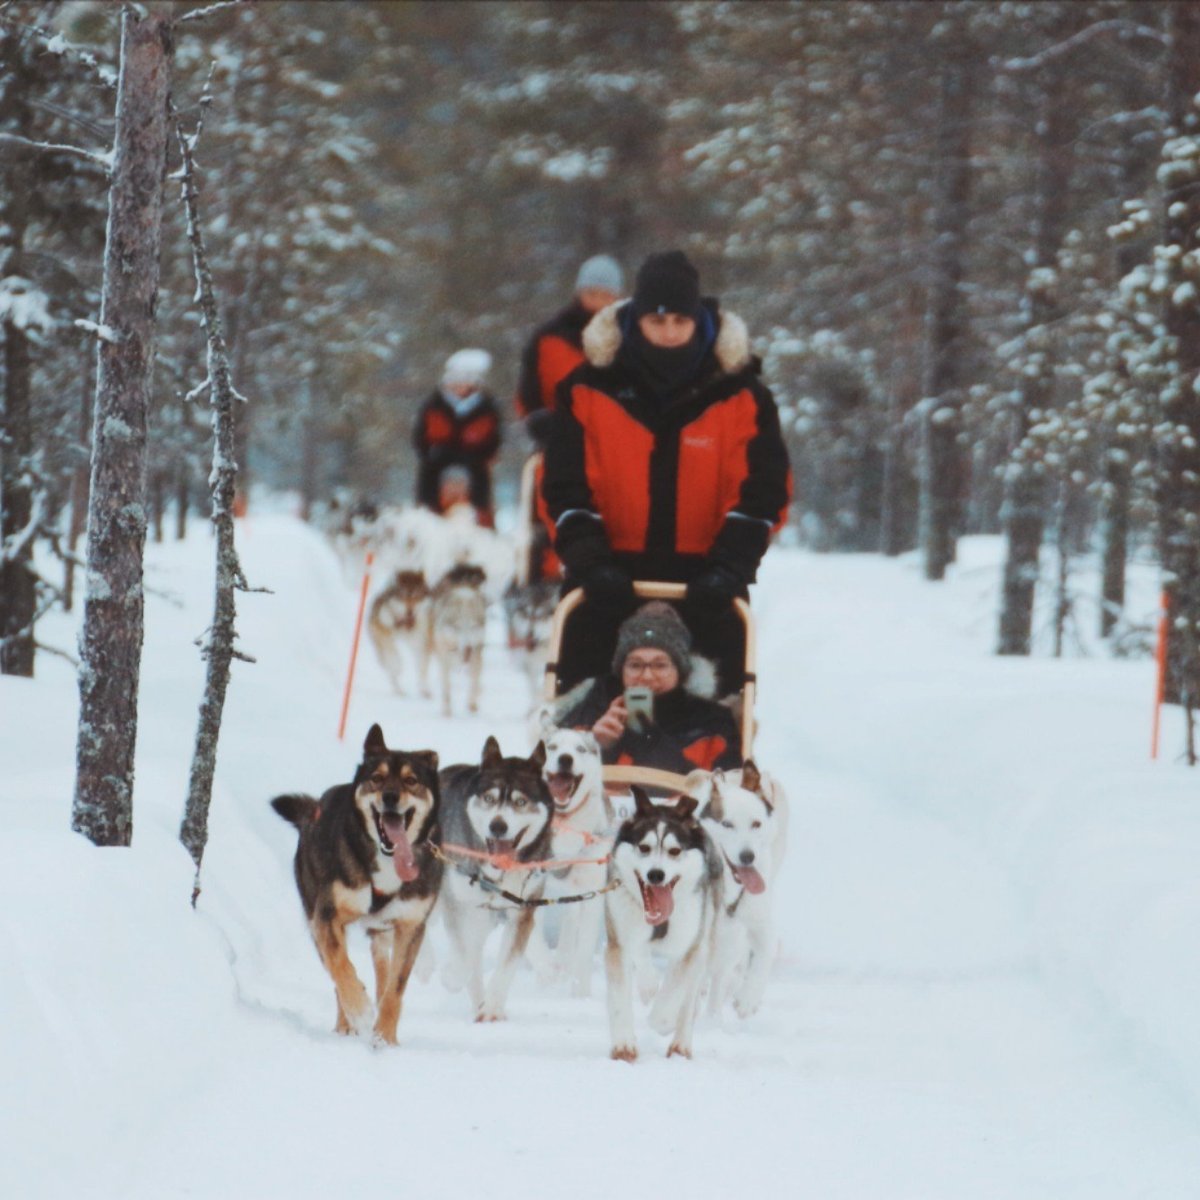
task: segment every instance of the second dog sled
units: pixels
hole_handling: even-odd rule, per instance
[[[743,683],[740,691],[722,699],[733,711],[741,732],[742,754],[745,759],[751,757],[756,723],[754,717],[756,690],[756,643],[754,618],[748,602],[735,598],[734,607],[744,627]],[[607,764],[602,770],[606,789],[612,792],[626,792],[633,783],[645,788],[653,794],[677,794],[686,790],[686,777],[679,773],[642,765]],[[576,588],[562,597],[555,611],[543,686],[543,700],[552,704],[560,695],[558,670],[564,639],[569,636],[570,619],[585,599],[583,589]],[[635,581],[634,593],[641,601],[658,600],[679,603],[687,598],[686,584],[655,581]]]

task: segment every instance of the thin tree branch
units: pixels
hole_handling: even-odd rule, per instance
[[[190,11],[176,20],[175,25],[180,25],[205,19],[222,11],[233,8],[243,7],[253,0],[221,0],[203,8]]]
[[[1164,47],[1169,43],[1165,33],[1150,26],[1142,25],[1123,19],[1112,19],[1098,22],[1032,56],[998,61],[994,63],[996,70],[1013,73],[1036,70],[1101,35],[1115,33],[1122,41],[1137,38],[1148,39]]]
[[[113,163],[111,152],[100,153],[65,144],[57,144],[34,141],[15,134],[0,132],[0,143],[8,143],[42,151],[62,153],[78,156],[103,166],[106,172],[111,172]]]

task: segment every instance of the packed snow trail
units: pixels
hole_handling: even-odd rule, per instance
[[[228,697],[199,912],[189,909],[190,863],[176,840],[203,671],[191,640],[206,625],[211,566],[207,538],[152,549],[133,850],[98,852],[68,831],[76,701],[70,670],[52,660],[34,681],[4,681],[5,730],[0,736],[4,983],[2,1193],[32,1197],[329,1197],[392,1186],[428,1197],[574,1195],[812,1196],[821,1200],[1193,1200],[1200,1189],[1196,1064],[1177,1039],[1171,1004],[1127,991],[1126,925],[1088,923],[1115,885],[1108,872],[1125,829],[1125,780],[1137,780],[1146,821],[1139,870],[1115,882],[1129,895],[1184,875],[1165,844],[1194,860],[1196,825],[1173,811],[1180,773],[1158,773],[1161,808],[1148,810],[1138,691],[1149,677],[1146,663],[993,660],[980,624],[991,566],[962,564],[954,587],[922,584],[911,564],[771,551],[754,601],[760,624],[759,763],[783,781],[792,799],[791,839],[776,906],[781,955],[759,1016],[699,1021],[694,1061],[665,1060],[665,1041],[640,1023],[641,1062],[611,1063],[599,957],[590,1000],[575,1000],[519,975],[505,1025],[473,1025],[465,996],[433,980],[411,984],[395,1051],[333,1036],[333,991],[306,934],[290,873],[295,834],[266,805],[280,791],[315,791],[350,777],[367,724],[378,719],[392,745],[437,748],[444,763],[476,760],[489,732],[511,753],[527,750],[525,687],[493,628],[481,714],[443,722],[428,701],[393,697],[364,643],[346,743],[334,737],[356,598],[319,535],[288,517],[257,517],[240,531],[248,580],[274,593],[239,598],[241,647],[259,662],[236,666]],[[1158,919],[1163,953],[1136,964],[1182,1006],[1198,995],[1174,924],[1197,911],[1177,904]],[[1096,826],[1088,854],[1069,857],[1060,827],[1086,809]],[[1110,794],[1070,788],[1086,764],[1114,784]]]

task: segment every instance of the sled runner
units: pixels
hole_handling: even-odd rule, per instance
[[[756,660],[755,625],[749,603],[735,598],[733,605],[745,629],[744,678],[741,690],[722,700],[730,705],[740,723],[742,754],[747,759],[752,756],[755,726],[754,713],[756,686],[755,664]],[[611,792],[626,792],[632,784],[644,787],[652,794],[671,795],[683,792],[686,778],[683,774],[643,765],[608,764],[603,767],[604,786]],[[571,636],[571,617],[584,601],[584,590],[576,588],[562,597],[555,611],[544,678],[543,695],[546,702],[553,703],[559,696],[559,664],[564,640]],[[635,581],[633,590],[640,601],[659,600],[681,603],[687,596],[686,584],[652,581]]]

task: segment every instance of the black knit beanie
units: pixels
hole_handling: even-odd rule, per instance
[[[662,601],[651,601],[640,608],[619,627],[612,671],[620,677],[626,656],[638,648],[650,648],[662,650],[671,658],[679,673],[681,682],[686,681],[691,671],[691,635],[677,611],[670,605]]]
[[[682,251],[673,250],[650,255],[639,269],[632,303],[635,315],[640,317],[649,313],[675,313],[694,318],[699,313],[701,296],[698,271]]]

